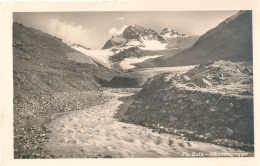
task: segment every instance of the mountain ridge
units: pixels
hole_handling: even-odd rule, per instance
[[[117,36],[114,35],[106,42],[102,49],[108,49],[122,47],[132,45],[132,46],[145,47],[145,41],[157,41],[161,43],[165,43],[165,39],[153,30],[144,28],[144,27],[135,24],[127,27],[122,33],[123,34],[115,35]]]
[[[223,60],[240,61],[252,61],[253,56],[252,53],[252,11],[241,11],[234,15],[228,18],[222,22],[216,27],[208,31],[198,39],[198,41],[190,48],[181,52],[176,55],[166,59],[165,64],[167,66],[173,66],[192,65],[201,63],[207,60],[215,60],[219,59]]]
[[[43,91],[60,91],[64,89],[79,89],[92,90],[100,87],[98,80],[95,78],[101,78],[109,81],[112,77],[117,75],[117,73],[113,71],[109,71],[105,68],[101,66],[91,58],[72,48],[66,44],[60,39],[35,29],[24,26],[21,24],[14,22],[13,25],[13,48],[14,70],[14,85],[15,91],[26,91],[30,90]],[[62,77],[66,75],[70,76],[70,82],[66,77]],[[49,83],[46,79],[48,76],[52,83]],[[22,83],[23,86],[17,86]],[[34,77],[34,81],[30,78]]]

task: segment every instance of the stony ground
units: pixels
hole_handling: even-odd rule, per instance
[[[42,94],[34,93],[24,99],[22,97],[21,101],[15,100],[14,103],[14,154],[15,158],[48,158],[52,157],[42,150],[42,144],[48,140],[46,134],[50,132],[47,128],[46,125],[58,117],[59,117],[68,112],[78,110],[89,107],[93,105],[102,104],[106,102],[110,97],[105,95],[101,92],[95,91],[84,91],[80,92],[76,91],[71,92],[51,93],[46,94]]]
[[[209,61],[199,65],[185,73],[180,73],[176,72],[160,75],[150,79],[140,92],[134,96],[134,101],[130,106],[126,113],[131,121],[144,126],[149,126],[160,132],[178,134],[182,134],[193,140],[205,141],[250,151],[253,151],[254,137],[253,104],[253,81],[252,65],[249,63],[233,63],[229,61]]]
[[[138,71],[148,82],[138,94],[139,89],[134,90],[130,88],[118,89],[105,88],[91,91],[76,91],[45,93],[34,92],[20,93],[20,97],[14,99],[14,158],[54,158],[103,157],[107,158],[116,157],[176,157],[181,155],[181,151],[207,152],[211,151],[222,152],[237,152],[248,151],[252,157],[254,146],[253,134],[252,79],[252,68],[247,64],[238,64],[218,61],[216,62],[208,62],[196,67],[187,67],[172,69],[161,69],[149,71]],[[138,93],[124,101],[118,98],[130,95],[134,93]],[[221,145],[232,148],[219,147],[215,145]],[[159,74],[164,72],[168,70],[167,74]]]

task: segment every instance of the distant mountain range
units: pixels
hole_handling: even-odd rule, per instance
[[[78,50],[73,54],[68,54],[66,55],[68,59],[81,63],[89,63],[97,66],[101,66],[112,69],[123,69],[144,68],[157,67],[180,66],[195,65],[207,60],[215,60],[248,61],[252,61],[252,11],[241,11],[225,20],[216,27],[210,30],[201,36],[182,34],[170,28],[165,28],[159,33],[155,32],[154,30],[145,28],[139,25],[133,25],[129,26],[119,35],[113,36],[106,42],[101,50],[92,50],[85,46],[78,44],[74,44],[70,46],[74,50]],[[14,37],[14,45],[20,48],[19,44]],[[60,38],[52,37],[56,41],[62,42]],[[14,26],[18,26],[15,22]],[[79,54],[80,51],[83,54]],[[51,56],[49,60],[53,58]]]
[[[169,43],[167,43],[167,39],[180,38],[178,39],[184,38],[190,36],[185,34],[180,34],[174,30],[167,28],[163,29],[161,33],[159,34],[153,30],[144,28],[144,27],[137,25],[132,25],[130,26],[129,26],[124,30],[122,34],[115,36],[114,36],[106,42],[102,49],[110,49],[119,50],[126,49],[130,47],[138,47],[143,50],[164,50]]]
[[[107,41],[101,50],[90,50],[80,46],[76,45],[72,45],[71,47],[91,57],[104,66],[111,68],[119,68],[126,69],[135,68],[135,64],[139,64],[148,59],[152,59],[164,56],[174,52],[178,53],[184,49],[191,47],[197,40],[198,36],[187,35],[185,34],[181,34],[172,29],[168,28],[163,29],[161,33],[159,34],[153,30],[144,28],[144,27],[137,25],[131,25],[124,30],[122,34],[112,36],[112,38]],[[158,65],[153,64],[152,67],[156,66]]]

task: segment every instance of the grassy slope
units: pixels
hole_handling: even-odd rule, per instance
[[[211,60],[215,60],[219,59],[223,60],[240,61],[252,61],[252,12],[250,11],[239,12],[239,13],[224,21],[215,28],[202,35],[193,47],[178,54],[167,59],[166,62],[166,66],[176,66],[191,65],[198,64],[208,59]]]

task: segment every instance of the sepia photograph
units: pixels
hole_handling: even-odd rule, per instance
[[[69,166],[103,165],[150,166],[166,165],[183,166],[255,166],[260,165],[259,146],[259,118],[260,80],[257,76],[260,64],[259,50],[260,40],[260,10],[260,3],[254,0],[250,3],[245,0],[218,0],[206,1],[168,0],[116,1],[104,0],[88,2],[62,2],[0,2],[0,97],[1,127],[0,138],[0,165],[9,166],[54,166],[58,165]]]
[[[59,12],[14,12],[12,29],[13,65],[13,84],[14,94],[13,98],[14,152],[14,159],[57,158],[161,158],[184,157],[254,157],[253,61],[252,44],[252,10],[247,10],[233,11],[159,11]]]

